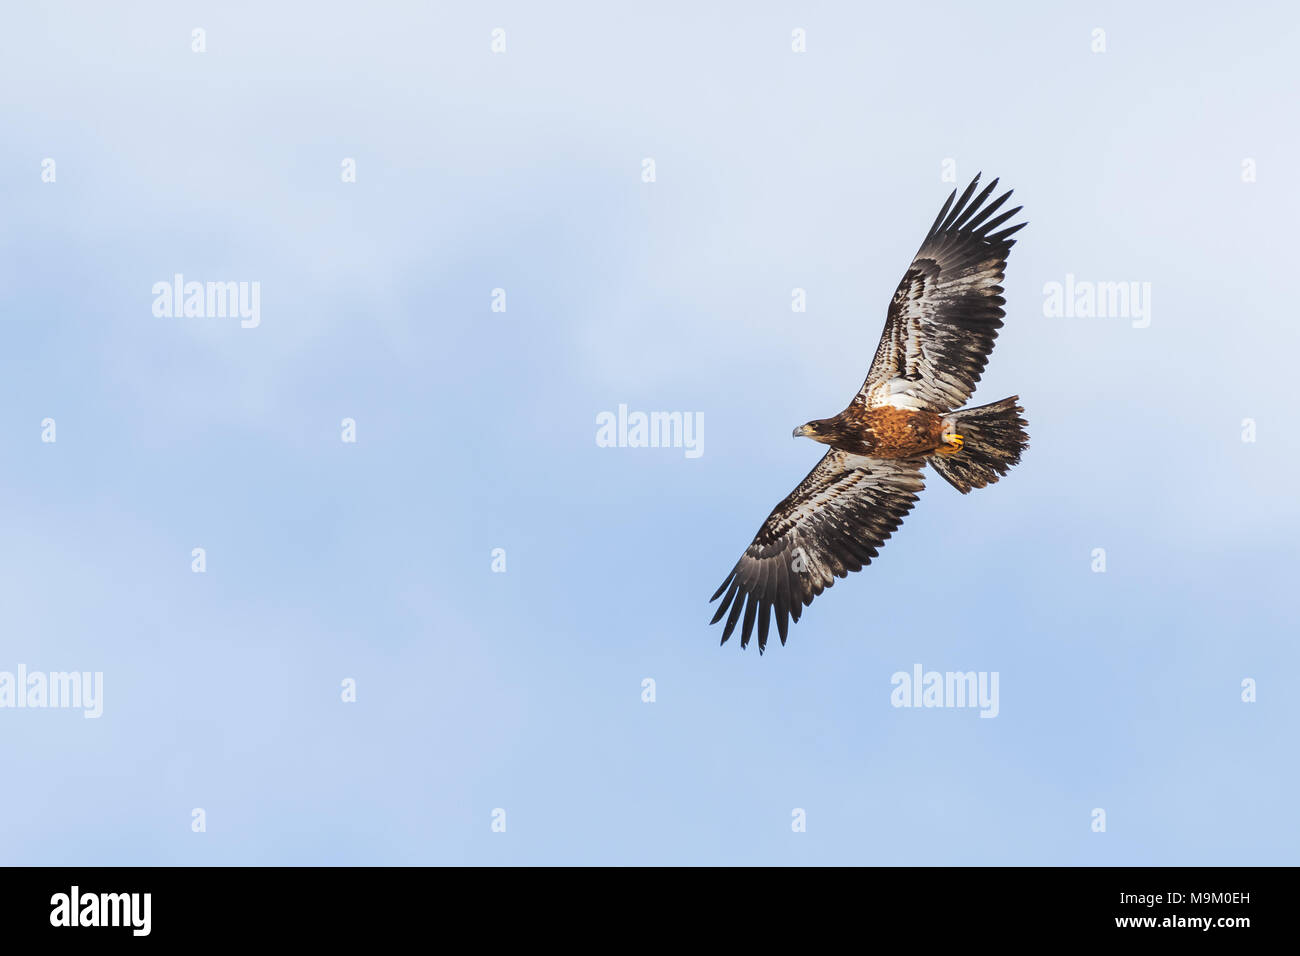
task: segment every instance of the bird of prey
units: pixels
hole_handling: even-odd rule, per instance
[[[811,421],[793,431],[830,447],[808,476],[773,510],[711,601],[723,598],[710,624],[727,617],[721,640],[725,644],[743,615],[740,646],[747,647],[756,622],[760,655],[765,650],[772,616],[784,645],[790,620],[799,621],[803,609],[835,581],[869,564],[912,507],[923,487],[922,468],[927,463],[962,494],[995,482],[1019,461],[1028,439],[1017,396],[979,407],[964,407],[985,367],[1004,314],[1003,281],[1008,254],[1024,222],[1001,228],[1022,206],[998,213],[1012,192],[985,203],[998,184],[996,179],[976,195],[978,174],[958,199],[956,190],[948,197],[890,300],[885,326],[866,380],[846,409],[831,418]]]

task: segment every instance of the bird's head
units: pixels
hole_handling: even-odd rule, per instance
[[[807,437],[822,443],[830,444],[834,436],[834,429],[831,420],[814,420],[794,429],[792,437]]]

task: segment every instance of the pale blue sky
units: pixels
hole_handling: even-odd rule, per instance
[[[0,863],[30,864],[519,863],[1296,863],[1296,553],[1295,308],[1293,303],[1298,14],[1288,6],[953,5],[603,4],[135,4],[125,10],[84,3],[8,8],[0,21],[0,319],[0,609],[0,669],[103,671],[105,714],[0,709]],[[975,400],[1022,396],[1032,448],[1003,482],[963,498],[936,477],[876,563],[817,599],[784,647],[718,647],[707,600],[772,507],[819,457],[790,428],[843,407],[865,375],[892,290],[946,194],[942,160],[1012,185],[1029,221],[1008,265],[1008,321]],[[1000,673],[1000,715],[890,707],[890,675],[913,667]],[[153,317],[151,286],[179,272],[193,279],[261,282],[261,324]],[[705,453],[596,447],[595,415],[618,407],[703,412]],[[1152,321],[1044,317],[1042,288],[1065,278],[1152,283]],[[357,679],[358,703],[339,702],[342,678]],[[190,573],[191,548],[207,549],[207,573]],[[790,312],[791,288],[807,289],[808,312]],[[357,159],[358,182],[339,182],[343,157]],[[339,441],[342,418],[357,420],[357,444]],[[489,52],[492,28],[506,29],[507,53]],[[1092,808],[1107,809],[1107,833],[1090,832]],[[1258,681],[1258,703],[1240,702],[1242,679]],[[807,54],[790,52],[793,28],[807,29]],[[494,547],[507,549],[508,572],[490,573]],[[642,158],[656,158],[657,183],[640,182]],[[192,28],[207,29],[207,53],[191,52]],[[1089,52],[1094,27],[1106,29],[1107,53]],[[190,832],[193,807],[206,809],[207,833]],[[495,287],[507,289],[508,312],[489,311]],[[40,442],[43,418],[57,420],[57,443]],[[790,832],[794,807],[807,810],[807,833]],[[507,809],[507,833],[490,832],[495,807]],[[42,159],[57,161],[57,182],[41,183]],[[1242,419],[1257,420],[1258,441],[1242,443]]]

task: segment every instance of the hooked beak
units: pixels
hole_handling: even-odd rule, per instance
[[[804,437],[808,435],[808,430],[806,425],[801,425],[793,430],[792,437]]]

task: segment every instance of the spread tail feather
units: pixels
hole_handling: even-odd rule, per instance
[[[962,444],[958,452],[935,454],[927,459],[938,473],[963,494],[995,482],[1020,460],[1022,450],[1027,447],[1026,421],[1020,417],[1025,410],[1018,405],[1018,395],[991,404],[950,412],[945,428],[962,436]]]

